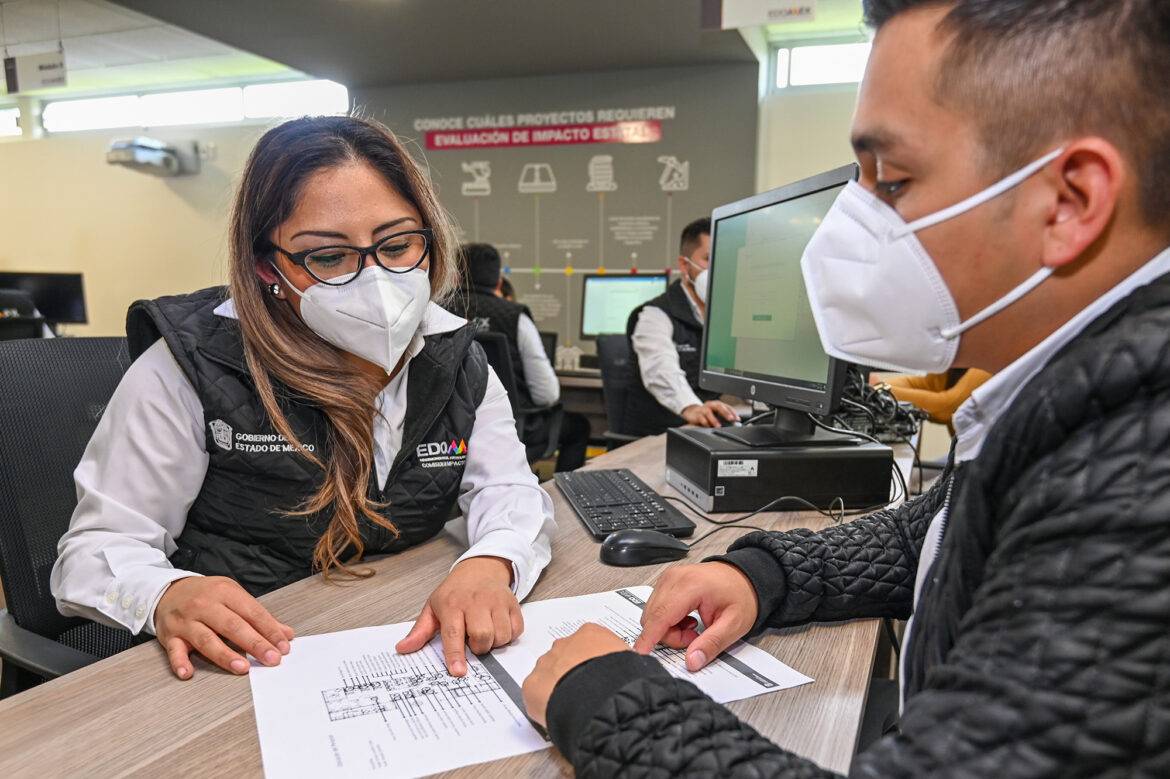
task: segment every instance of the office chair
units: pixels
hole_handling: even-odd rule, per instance
[[[133,634],[79,618],[67,618],[58,613],[49,586],[50,572],[57,556],[57,542],[67,529],[77,501],[72,474],[114,390],[129,363],[125,338],[70,338],[0,342],[0,574],[8,610],[0,610],[0,697],[6,697],[131,647]]]
[[[556,352],[558,337],[557,332],[539,331],[540,336],[544,350],[549,359],[555,366],[556,360]]]
[[[603,393],[609,427],[603,435],[611,450],[639,439],[638,437],[621,432],[624,424],[628,392],[634,380],[628,338],[624,335],[600,335],[596,342],[601,374]]]
[[[2,288],[0,292],[0,341],[43,337],[45,320],[37,313],[33,299],[28,293],[22,290]]]
[[[506,335],[481,329],[475,336],[476,341],[483,347],[490,365],[503,385],[510,401],[518,432],[523,442],[526,422],[531,418],[545,414],[550,414],[547,439],[541,448],[534,450],[526,444],[529,463],[552,457],[558,449],[564,411],[560,402],[547,406],[526,406],[521,404]]]
[[[25,339],[39,339],[44,337],[45,320],[41,317],[35,316],[0,317],[0,341],[11,341]]]

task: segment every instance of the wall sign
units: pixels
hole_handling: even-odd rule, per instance
[[[3,60],[7,93],[11,94],[45,88],[66,86],[65,56],[63,50],[7,58]]]

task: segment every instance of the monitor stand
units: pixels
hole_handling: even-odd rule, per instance
[[[832,433],[816,426],[806,412],[783,408],[775,408],[773,424],[722,428],[714,430],[715,434],[750,447],[798,447],[821,446],[845,446],[858,445],[861,441],[856,437]]]

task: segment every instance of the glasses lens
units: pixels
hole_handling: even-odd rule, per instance
[[[425,235],[417,233],[409,233],[390,237],[378,247],[378,260],[381,265],[389,270],[402,272],[412,269],[422,261],[427,251],[427,240]]]
[[[360,254],[355,250],[339,247],[326,247],[312,253],[306,257],[305,266],[314,278],[325,283],[343,283],[349,280],[357,273],[360,263]]]

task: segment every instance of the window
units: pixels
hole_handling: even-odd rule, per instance
[[[349,107],[348,91],[343,85],[331,81],[320,80],[254,85],[243,88],[244,115],[250,119],[336,114],[346,113]]]
[[[344,113],[350,108],[347,87],[330,81],[316,80],[253,85],[238,87],[154,93],[50,102],[43,108],[42,119],[44,129],[51,133],[114,128],[236,123],[247,120]],[[0,109],[0,135],[8,134],[4,109]],[[21,134],[18,126],[13,134]]]
[[[829,85],[859,82],[863,76],[871,46],[869,42],[855,43],[808,45],[776,49],[776,88]]]
[[[137,95],[48,102],[42,113],[42,125],[47,132],[61,132],[139,126],[139,99]]]
[[[20,108],[0,108],[0,137],[13,136],[20,136],[22,132],[19,122],[20,114]]]
[[[776,79],[775,88],[782,89],[788,87],[789,83],[790,57],[790,49],[786,48],[781,48],[776,50]]]
[[[244,117],[242,92],[240,88],[219,89],[148,94],[140,97],[140,124],[146,127],[240,122]]]

